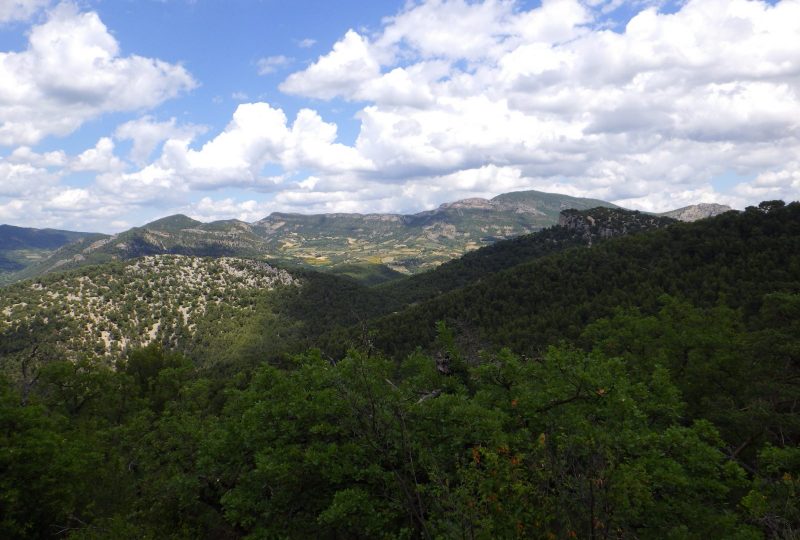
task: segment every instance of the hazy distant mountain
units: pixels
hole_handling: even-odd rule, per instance
[[[675,220],[620,209],[596,208],[580,211],[570,209],[560,212],[560,226],[479,249],[432,271],[405,278],[382,266],[384,272],[364,275],[363,265],[343,264],[331,268],[333,273],[353,277],[364,283],[392,282],[382,287],[367,289],[364,285],[332,275],[300,270],[285,271],[251,258],[192,256],[188,254],[152,254],[156,249],[194,251],[250,248],[245,240],[253,238],[249,225],[234,221],[204,224],[177,214],[112,237],[69,244],[60,253],[69,255],[57,270],[89,261],[105,263],[65,272],[59,270],[34,281],[21,282],[7,287],[0,296],[0,338],[27,348],[33,343],[45,343],[62,358],[76,359],[86,354],[108,358],[154,342],[185,351],[210,348],[217,352],[235,342],[244,347],[255,347],[252,337],[262,335],[261,323],[271,328],[267,341],[308,331],[321,332],[324,325],[353,325],[363,316],[378,316],[465,285],[504,269],[570,248],[589,245],[610,237],[669,226]],[[210,238],[216,238],[216,243],[204,244]]]
[[[266,253],[267,248],[262,239],[252,234],[249,225],[236,221],[224,221],[205,224],[182,215],[173,215],[115,235],[95,235],[64,246],[46,259],[19,272],[15,276],[18,280],[42,275],[55,270],[61,270],[120,260],[127,260],[150,255],[171,254],[218,257],[231,256],[258,258]]]
[[[658,215],[672,218],[687,222],[691,222],[715,216],[733,210],[730,206],[712,203],[699,203],[701,204],[692,205],[659,214]]]
[[[55,270],[158,254],[175,254],[199,256],[230,256],[267,259],[290,264],[325,269],[345,267],[344,273],[375,282],[391,279],[396,273],[414,273],[431,268],[473,249],[504,239],[536,231],[556,224],[561,210],[572,208],[615,207],[609,202],[534,191],[525,191],[500,195],[490,200],[474,198],[443,204],[437,209],[409,215],[391,214],[352,214],[338,213],[313,215],[274,213],[252,224],[231,220],[203,223],[182,215],[169,216],[113,236],[96,235],[65,246],[48,258],[15,274],[16,279],[34,277]]]
[[[268,243],[273,257],[317,267],[329,267],[344,264],[362,263],[382,264],[402,273],[416,273],[457,257],[467,251],[504,239],[539,230],[557,223],[560,210],[571,208],[584,209],[600,206],[613,207],[608,202],[533,191],[503,194],[490,200],[474,198],[443,204],[437,209],[409,215],[389,214],[331,214],[311,215],[275,213],[253,224],[253,231]]]
[[[558,223],[560,213],[567,209],[585,210],[598,207],[619,208],[605,201],[534,191],[505,193],[491,199],[471,198],[443,204],[436,209],[407,215],[338,213],[310,215],[277,212],[253,223],[231,220],[204,223],[180,214],[166,217],[112,236],[61,231],[9,228],[0,228],[0,269],[5,268],[5,282],[35,277],[56,270],[150,255],[167,254],[219,257],[224,256],[254,258],[297,266],[331,270],[372,283],[395,279],[399,274],[415,274],[497,241],[535,232]],[[691,222],[728,211],[730,207],[714,204],[698,204],[658,215]],[[13,253],[9,260],[3,259],[4,253]],[[27,246],[9,252],[15,246]]]
[[[0,225],[0,284],[10,272],[17,272],[47,257],[59,248],[70,243],[93,235],[87,233],[50,229],[41,229],[17,227],[9,225]]]

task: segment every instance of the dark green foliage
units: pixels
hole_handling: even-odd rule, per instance
[[[557,231],[493,247],[431,275],[427,284],[462,279],[469,285],[407,307],[402,302],[423,290],[415,285],[368,288],[349,278],[292,271],[301,284],[264,291],[241,289],[236,310],[208,270],[208,306],[196,329],[141,349],[100,356],[88,352],[65,361],[59,355],[62,336],[71,333],[51,311],[27,324],[9,325],[0,337],[0,534],[3,538],[470,538],[615,539],[798,538],[800,525],[800,205],[771,201],[742,213],[601,242],[589,231],[592,248],[579,247],[587,238],[580,213],[568,213],[575,235],[558,246]],[[129,292],[112,278],[126,268],[119,263],[86,271],[118,299]],[[194,299],[182,297],[142,316],[169,322]],[[5,289],[11,306],[25,301],[23,288]],[[136,291],[155,301],[163,290]],[[101,324],[125,323],[120,313]],[[165,272],[165,287],[177,287]]]
[[[587,249],[572,249],[486,275],[478,282],[419,303],[388,317],[370,323],[375,345],[390,353],[402,356],[417,346],[431,344],[436,320],[454,320],[477,332],[480,339],[521,352],[539,351],[563,339],[576,339],[587,323],[610,314],[619,306],[638,306],[649,314],[658,308],[658,299],[663,293],[683,298],[702,306],[714,305],[721,299],[732,308],[742,309],[746,318],[756,314],[765,295],[774,292],[800,292],[800,204],[794,203],[768,211],[752,209],[740,214],[730,213],[691,224],[678,223],[665,229],[609,240]]]
[[[13,425],[6,468],[18,476],[50,471],[24,492],[48,513],[38,514],[10,487],[4,492],[16,502],[3,516],[9,527],[28,527],[27,534],[65,522],[77,537],[105,537],[109,530],[124,537],[451,538],[603,537],[609,532],[620,538],[725,537],[757,538],[759,521],[787,500],[786,489],[758,478],[749,494],[746,471],[725,456],[725,443],[709,421],[681,422],[685,407],[665,368],[656,368],[644,379],[621,360],[562,347],[535,359],[522,359],[506,351],[479,364],[442,372],[433,358],[415,354],[400,364],[354,351],[333,365],[314,352],[296,358],[292,368],[259,367],[245,386],[230,382],[220,409],[214,382],[192,374],[183,360],[154,349],[139,351],[124,371],[95,373],[86,366],[47,380],[62,390],[43,394],[41,405],[21,406],[5,385],[3,421]],[[70,411],[71,392],[108,402],[108,409],[89,407]],[[765,468],[765,475],[781,474],[787,458],[773,452],[775,465]],[[45,437],[68,441],[67,451],[53,460],[54,447]],[[57,425],[46,420],[46,410],[62,415]],[[123,402],[112,395],[121,390],[129,393]],[[27,469],[14,459],[24,455]],[[443,347],[453,347],[443,334]]]
[[[360,264],[356,263],[338,265],[333,267],[328,271],[335,275],[345,276],[350,277],[363,284],[369,286],[373,286],[402,279],[404,275],[384,265],[371,264],[365,263]]]
[[[624,210],[600,207],[587,210],[566,210],[561,212],[561,220],[558,225],[533,234],[524,235],[494,244],[466,254],[462,257],[445,263],[434,270],[413,276],[407,279],[393,282],[381,287],[381,291],[401,305],[412,304],[471,284],[488,277],[492,274],[553,254],[575,247],[590,245],[612,237],[632,234],[664,227],[673,224],[673,220]]]

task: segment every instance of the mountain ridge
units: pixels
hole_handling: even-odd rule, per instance
[[[36,277],[53,271],[106,262],[159,254],[255,258],[279,264],[334,271],[344,265],[370,282],[380,282],[394,275],[420,273],[483,246],[502,240],[538,231],[557,223],[562,210],[570,209],[583,210],[596,207],[620,208],[606,201],[530,190],[501,194],[491,199],[471,198],[441,204],[437,208],[410,214],[375,213],[341,213],[309,214],[274,212],[259,220],[249,223],[234,219],[201,222],[183,214],[170,215],[113,235],[77,233],[73,241],[0,273],[0,284]],[[678,218],[700,219],[704,212],[719,213],[721,205],[697,205],[676,210]]]
[[[675,220],[617,208],[595,208],[587,210],[563,210],[561,225],[482,248],[430,271],[374,287],[326,273],[280,269],[262,261],[229,257],[204,257],[182,254],[147,254],[131,260],[114,260],[53,273],[9,286],[0,297],[0,340],[23,349],[37,343],[47,344],[59,357],[77,359],[86,356],[103,359],[116,355],[125,358],[129,349],[156,343],[183,352],[207,349],[218,351],[245,328],[255,336],[268,335],[268,340],[280,342],[298,331],[323,333],[322,328],[354,325],[363,317],[373,318],[468,285],[515,265],[575,247],[587,246],[614,237],[673,225]],[[276,351],[279,346],[254,339],[247,347]],[[94,242],[103,246],[118,244],[129,239],[123,235]],[[360,273],[361,269],[342,265],[344,276]],[[267,329],[256,329],[264,316]],[[160,220],[159,226],[173,223]]]
[[[222,220],[204,223],[182,214],[167,216],[120,233],[81,240],[58,251],[48,258],[17,272],[13,280],[35,277],[55,270],[158,254],[171,254],[205,256],[232,256],[267,260],[280,264],[310,268],[333,269],[342,265],[357,265],[359,276],[369,264],[374,268],[368,279],[386,279],[394,273],[412,274],[429,269],[479,247],[507,238],[540,230],[557,222],[559,211],[568,208],[586,209],[596,206],[615,207],[609,202],[534,191],[526,191],[500,195],[492,199],[465,199],[413,214],[349,213],[307,214],[274,212],[259,220],[249,223],[237,220]]]

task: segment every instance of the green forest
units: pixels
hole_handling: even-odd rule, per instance
[[[191,263],[220,285],[202,298],[211,307],[183,327],[179,308],[196,292],[169,273],[162,280],[174,293],[157,292],[158,313],[146,310],[154,280],[122,281],[129,267],[119,263],[86,268],[2,289],[9,321],[0,332],[0,538],[149,539],[175,538],[254,539],[621,539],[800,539],[800,203],[771,202],[689,224],[610,208],[576,213],[565,224],[482,248],[428,272],[386,282],[362,283],[350,277],[289,268],[279,271],[231,262],[228,275],[211,263]],[[101,284],[82,305],[130,301],[137,318],[125,318],[116,304],[105,311],[109,328],[150,330],[158,316],[164,322],[150,340],[131,340],[131,347],[100,347],[95,340],[79,340],[77,322],[69,330],[74,349],[63,348],[56,291],[86,278]],[[31,305],[48,298],[50,312],[37,315]],[[26,319],[13,319],[12,306],[24,306]],[[182,260],[170,259],[169,272],[184,268]]]

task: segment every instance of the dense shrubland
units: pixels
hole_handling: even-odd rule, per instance
[[[245,325],[224,317],[203,319],[180,353],[159,341],[108,360],[113,353],[58,359],[57,349],[13,352],[17,370],[6,370],[0,388],[0,533],[4,537],[169,538],[798,538],[800,525],[800,206],[771,202],[743,213],[549,254],[464,279],[467,286],[404,308],[402,287],[370,290],[336,277],[296,276],[300,283],[254,299]],[[53,330],[43,318],[24,330],[34,337]]]

